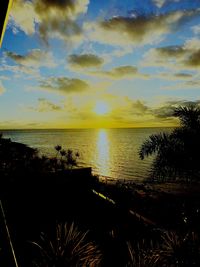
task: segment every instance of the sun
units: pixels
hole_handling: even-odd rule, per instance
[[[107,103],[102,101],[98,101],[95,106],[94,108],[94,112],[98,115],[104,115],[108,113],[109,111],[109,107]]]

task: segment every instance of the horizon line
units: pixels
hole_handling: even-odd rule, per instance
[[[169,128],[180,127],[179,126],[174,126],[176,125],[172,126],[150,126],[134,127],[97,127],[99,128],[91,127],[85,127],[80,128],[76,127],[62,128],[0,128],[0,131],[7,131],[24,130],[85,130],[83,129],[87,130],[92,129],[98,130],[105,129],[138,129],[155,128]]]

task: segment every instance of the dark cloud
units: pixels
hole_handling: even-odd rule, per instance
[[[138,71],[137,67],[133,66],[126,65],[128,66],[123,66],[117,67],[107,71],[95,71],[89,72],[90,74],[95,76],[106,77],[114,79],[131,78],[142,78],[144,79],[148,77],[148,75],[143,74],[138,72]]]
[[[41,1],[36,3],[36,9],[38,12],[38,13],[47,11],[49,9],[55,8],[60,10],[67,9],[71,11],[74,11],[74,5],[75,5],[74,1],[70,0],[43,0]]]
[[[133,76],[137,74],[138,74],[138,70],[137,67],[131,66],[122,66],[114,68],[110,71],[101,72],[104,74],[110,76],[114,78],[120,78],[128,76]]]
[[[134,114],[137,115],[143,115],[149,111],[149,107],[145,105],[142,101],[138,100],[132,104],[132,106],[134,110]]]
[[[169,33],[177,31],[183,23],[193,18],[199,14],[199,10],[193,11],[176,11],[174,12],[156,15],[154,14],[150,16],[121,17],[114,17],[108,20],[104,21],[95,24],[86,23],[84,28],[88,29],[89,35],[91,39],[96,40],[100,42],[115,45],[142,45],[152,43],[159,42],[163,36]]]
[[[42,1],[40,0],[36,0],[34,7],[37,15],[38,15],[40,23],[39,24],[39,29],[41,37],[46,40],[54,34],[58,37],[66,40],[71,38],[75,36],[79,36],[82,34],[82,30],[76,21],[77,17],[82,13],[85,13],[87,10],[87,6],[89,2],[88,0],[79,0],[75,1],[71,0],[46,0]]]
[[[157,48],[155,50],[157,51],[158,55],[160,55],[162,57],[183,57],[181,56],[185,55],[186,51],[183,46],[169,46],[165,47]]]
[[[92,54],[88,54],[78,55],[72,54],[74,55],[70,55],[68,59],[69,63],[74,67],[88,68],[93,67],[98,67],[102,65],[104,61],[103,59],[97,56]]]
[[[180,101],[169,101],[164,104],[165,105],[158,108],[152,110],[152,113],[155,117],[163,119],[174,117],[173,115],[174,113],[174,109],[180,106],[200,105],[200,100],[192,101],[182,100],[178,100]]]
[[[152,66],[163,66],[161,67],[176,69],[182,72],[186,69],[189,69],[194,70],[199,67],[200,67],[200,47],[199,49],[200,42],[198,39],[194,38],[185,42],[185,44],[177,46],[169,46],[152,49],[151,48],[145,56],[144,55],[144,60],[143,64],[145,65]],[[177,78],[184,78],[189,77],[190,73],[185,75],[177,75]]]
[[[152,113],[155,117],[160,118],[166,118],[173,117],[174,109],[174,105],[168,105],[161,107],[153,110]]]
[[[23,60],[24,58],[24,56],[20,55],[10,51],[6,52],[6,55],[15,61],[19,62]]]
[[[191,67],[199,67],[200,65],[200,49],[198,50],[193,52],[189,57],[189,58],[184,61],[184,64]]]
[[[56,65],[54,61],[52,53],[40,50],[41,49],[33,49],[26,54],[24,55],[20,55],[10,51],[6,52],[7,57],[8,57],[15,61],[16,63],[21,65],[27,67],[37,68],[42,66],[49,67],[55,67]]]
[[[186,78],[191,78],[194,76],[192,74],[184,73],[177,73],[173,75],[177,78],[181,78],[186,79],[184,78],[188,79]]]
[[[200,86],[200,81],[198,80],[191,80],[186,82],[183,84],[183,88],[185,85],[186,89],[188,87],[198,88],[199,90]]]
[[[48,38],[57,38],[72,42],[80,41],[80,39],[82,36],[82,30],[77,21],[78,17],[82,14],[86,13],[89,2],[89,0],[35,0],[31,1],[21,0],[15,0],[12,7],[10,24],[14,33],[18,33],[18,29],[22,30],[25,34],[31,35],[35,33],[38,27],[40,36],[44,41],[48,42]]]
[[[179,59],[177,58],[182,58],[182,64],[189,67],[199,67],[200,65],[200,49],[199,49],[196,47],[190,48],[186,46],[171,46],[167,47],[159,48],[156,49],[159,55],[166,58],[169,57]]]
[[[82,80],[73,78],[59,77],[51,77],[41,82],[40,83],[40,88],[43,89],[48,90],[52,92],[55,92],[63,94],[76,93],[82,92],[86,91],[89,87],[89,84],[86,82]]]

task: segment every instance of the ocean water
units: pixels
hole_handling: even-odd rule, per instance
[[[73,129],[51,130],[1,130],[5,138],[10,138],[14,141],[23,143],[34,148],[37,148],[40,154],[50,156],[55,156],[56,154],[55,146],[59,144],[65,149],[71,149],[75,152],[79,152],[80,156],[78,160],[78,165],[85,167],[92,167],[93,173],[102,176],[106,176],[115,179],[130,179],[138,181],[141,181],[147,177],[153,157],[141,160],[138,155],[139,148],[149,135],[159,133],[165,131],[170,132],[173,129],[167,128],[137,128],[125,129]]]

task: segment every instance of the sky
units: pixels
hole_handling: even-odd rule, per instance
[[[200,0],[109,0],[13,0],[8,22],[2,45],[0,49],[0,129],[80,128],[159,127],[175,126],[179,122],[172,116],[174,107],[191,104],[200,105]]]

